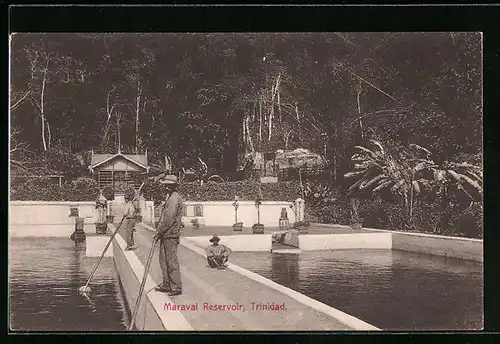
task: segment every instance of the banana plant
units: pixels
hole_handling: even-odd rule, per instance
[[[415,198],[423,192],[446,193],[451,189],[459,190],[469,197],[471,202],[482,202],[483,176],[481,167],[468,163],[445,162],[441,165],[436,164],[432,158],[432,153],[424,147],[414,144],[410,144],[407,149],[401,151],[395,156],[387,152],[379,141],[369,140],[373,147],[355,146],[358,152],[351,157],[355,164],[354,171],[345,174],[346,178],[359,178],[351,186],[349,190],[370,190],[375,193],[385,190],[389,190],[394,194],[400,195],[408,216],[409,225],[412,223],[413,211]]]
[[[412,225],[413,209],[415,197],[425,189],[431,189],[431,184],[424,176],[425,172],[435,167],[434,162],[429,159],[430,152],[424,148],[417,145],[411,145],[408,149],[401,152],[395,157],[386,151],[380,142],[373,139],[369,141],[373,147],[355,146],[358,152],[351,157],[354,163],[354,167],[355,171],[345,174],[345,178],[351,178],[358,177],[357,181],[352,184],[348,191],[361,190],[371,190],[374,194],[388,189],[392,193],[400,196],[404,205],[405,210],[408,215],[408,223]]]

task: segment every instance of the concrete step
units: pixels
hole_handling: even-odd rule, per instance
[[[303,251],[301,251],[301,250],[296,247],[284,244],[278,243],[273,243],[272,246],[271,252],[274,253],[284,253],[297,254]]]

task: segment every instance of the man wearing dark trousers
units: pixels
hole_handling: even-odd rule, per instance
[[[177,252],[177,248],[179,244],[180,229],[182,224],[183,209],[184,205],[183,201],[177,190],[178,183],[176,175],[167,175],[159,182],[167,187],[167,194],[156,229],[154,240],[160,240],[160,246],[159,261],[163,277],[163,282],[155,288],[155,290],[168,293],[169,297],[182,294],[182,284],[179,264]]]
[[[224,269],[228,260],[231,250],[227,246],[219,244],[220,239],[216,234],[209,240],[212,244],[206,249],[207,259],[210,268]]]

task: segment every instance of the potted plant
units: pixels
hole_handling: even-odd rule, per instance
[[[357,230],[361,230],[362,228],[363,218],[359,216],[359,211],[360,201],[357,199],[352,198],[351,201],[351,207],[350,211],[351,215],[351,221],[350,225],[353,229]]]
[[[95,222],[96,232],[98,234],[106,234],[108,226],[104,215],[106,211],[107,207],[107,199],[103,196],[102,192],[96,201],[95,209],[96,207],[98,214],[98,221]]]
[[[242,222],[238,222],[237,212],[239,205],[238,200],[239,200],[238,196],[235,196],[235,200],[232,205],[235,209],[235,222],[233,225],[233,231],[242,231],[243,225],[243,223]]]
[[[256,209],[257,207],[258,222],[252,226],[253,234],[264,234],[264,225],[260,223],[260,206],[262,203],[260,195],[259,195],[256,200],[255,203]]]
[[[192,224],[194,229],[199,229],[199,220],[196,218],[191,220],[191,224]]]

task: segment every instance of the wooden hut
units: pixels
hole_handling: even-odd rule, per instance
[[[147,152],[143,155],[127,154],[119,152],[115,154],[95,154],[92,150],[91,162],[89,169],[94,175],[98,183],[101,190],[107,187],[112,187],[115,194],[121,195],[128,187],[132,186],[136,189],[139,188],[145,176],[149,171]]]

